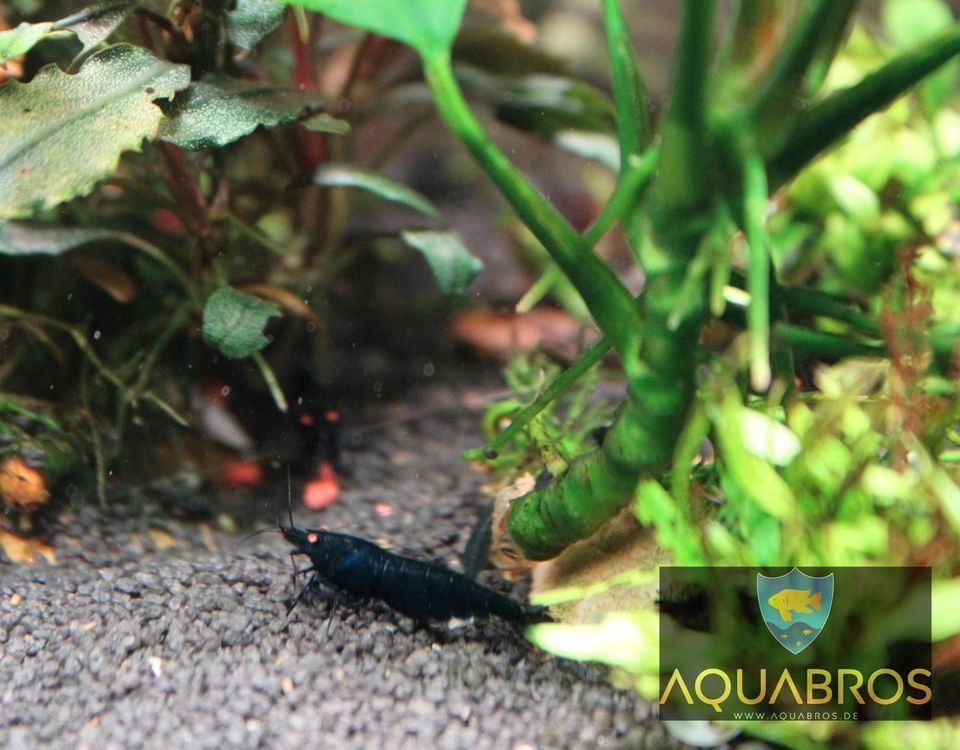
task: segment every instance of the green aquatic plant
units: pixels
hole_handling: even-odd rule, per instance
[[[291,0],[296,4],[414,47],[442,122],[475,158],[580,297],[604,336],[518,412],[504,431],[465,457],[479,460],[512,441],[612,348],[620,359],[627,392],[602,445],[566,463],[559,476],[511,502],[506,526],[526,558],[546,561],[629,507],[679,564],[928,564],[934,566],[934,639],[957,634],[956,541],[960,533],[960,495],[952,471],[957,437],[950,427],[958,412],[954,357],[960,339],[951,311],[929,302],[912,253],[899,250],[927,233],[884,220],[883,199],[891,184],[858,184],[826,165],[802,171],[918,83],[926,116],[937,116],[955,83],[960,28],[940,4],[888,3],[900,47],[881,51],[863,70],[841,77],[833,67],[854,12],[854,2],[823,0],[799,3],[740,0],[720,36],[713,1],[684,1],[672,77],[660,119],[655,123],[620,3],[603,0],[618,147],[616,187],[592,228],[581,234],[528,182],[475,118],[460,87],[471,75],[453,68],[451,53],[466,1]],[[656,615],[648,610],[609,614],[599,625],[539,625],[531,635],[539,644],[567,656],[600,660],[615,666],[644,692],[656,693]],[[618,223],[646,280],[638,298],[593,247],[614,223]],[[778,724],[757,731],[802,748],[827,738],[835,726]],[[798,252],[823,253],[829,244],[847,278],[822,263],[803,275]],[[941,245],[925,259],[956,274],[949,246]],[[733,331],[723,347],[707,345],[706,333],[721,323]],[[831,218],[819,200],[825,180],[841,219]],[[588,587],[554,594],[549,601],[592,594]],[[637,576],[623,575],[604,585],[635,585]],[[947,298],[953,285],[944,281],[932,293]],[[938,167],[927,171],[930,185],[945,173]],[[770,210],[773,196],[793,214]],[[906,223],[924,218],[915,211],[901,212]],[[939,153],[954,169],[954,149]],[[913,202],[919,186],[910,183],[905,194]],[[881,258],[881,269],[857,267]],[[883,230],[884,241],[861,241]],[[556,143],[556,127],[543,127]]]

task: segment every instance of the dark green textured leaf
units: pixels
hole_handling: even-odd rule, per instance
[[[264,348],[270,342],[262,332],[269,318],[281,315],[280,308],[275,304],[229,287],[223,287],[209,296],[204,309],[202,332],[205,341],[230,359],[237,359],[247,357]]]
[[[236,7],[225,14],[225,26],[228,40],[233,44],[244,49],[251,50],[265,37],[280,25],[283,20],[286,10],[286,6],[278,0],[237,0]]]
[[[83,46],[81,54],[85,54],[107,39],[121,24],[135,7],[134,2],[110,2],[85,9],[74,16],[59,21],[54,25],[58,28],[70,29],[75,33]]]
[[[297,121],[304,112],[320,107],[320,99],[315,95],[291,89],[217,76],[209,76],[202,81],[191,84],[187,90],[170,103],[162,105],[167,117],[161,125],[158,137],[186,149],[194,150],[219,147],[232,142],[252,132],[259,126],[269,127]],[[330,130],[335,130],[343,122],[333,119]]]
[[[424,256],[434,275],[440,289],[446,293],[461,293],[483,268],[483,263],[476,257],[470,253],[457,233],[450,231],[410,230],[401,233],[401,237],[406,244],[419,252]]]
[[[153,101],[159,98],[169,98],[189,84],[189,68],[161,60],[143,48],[120,43],[91,56],[76,75],[67,75],[54,65],[45,66],[28,85],[13,80],[0,88],[0,117],[5,133],[0,142],[0,219],[25,217],[90,191],[97,182],[113,173],[123,150],[139,150],[144,139],[155,137],[163,114]]]
[[[414,48],[424,57],[445,53],[452,46],[467,0],[284,0],[291,5],[299,5],[309,10],[324,14],[340,22],[404,42]]]
[[[56,22],[22,23],[14,29],[0,32],[0,65],[15,57],[26,53],[38,43],[49,36],[65,34],[71,32],[75,34],[83,46],[81,54],[85,54],[109,37],[133,9],[135,3],[126,1],[120,2],[113,2],[93,6]]]
[[[403,184],[374,172],[360,169],[346,163],[329,163],[320,167],[314,174],[314,183],[323,186],[338,186],[355,187],[369,191],[387,200],[403,204],[433,218],[439,218],[439,213],[432,203],[421,194]]]

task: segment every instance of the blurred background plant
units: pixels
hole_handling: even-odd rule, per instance
[[[140,482],[192,466],[201,478],[222,466],[211,454],[219,444],[241,458],[266,452],[293,461],[304,446],[277,444],[287,425],[283,411],[324,413],[330,388],[405,378],[406,361],[418,356],[417,322],[434,321],[482,268],[428,198],[387,175],[397,150],[424,119],[416,96],[415,58],[400,46],[264,0],[229,2],[8,3],[0,16],[0,114],[6,126],[0,153],[0,455],[8,486],[37,487],[43,503],[4,491],[7,506],[29,527],[29,515],[44,505],[57,481],[72,470],[93,478],[102,502],[108,478]],[[425,265],[434,272],[435,286],[417,282]],[[69,484],[78,501],[90,488],[82,481]],[[234,481],[257,480],[254,473],[234,472]],[[345,356],[351,347],[376,356]],[[401,255],[405,245],[423,260]]]

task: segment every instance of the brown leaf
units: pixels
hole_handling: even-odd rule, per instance
[[[0,547],[11,561],[32,564],[38,556],[43,558],[51,565],[57,565],[55,549],[50,545],[37,538],[23,538],[4,529],[0,529]]]
[[[451,319],[451,328],[457,338],[475,347],[483,353],[492,356],[503,357],[512,351],[540,346],[558,351],[568,356],[576,356],[584,328],[577,320],[564,311],[549,307],[538,307],[525,314],[501,314],[488,310],[476,310],[460,313]]]
[[[69,256],[72,264],[89,282],[100,288],[120,303],[128,303],[136,296],[137,292],[136,284],[129,275],[110,261],[91,255],[73,254]]]
[[[0,497],[9,507],[29,514],[49,501],[49,493],[45,485],[44,476],[40,470],[30,467],[18,456],[9,456],[0,465]]]
[[[242,291],[262,297],[277,303],[292,313],[308,320],[313,323],[320,334],[325,337],[325,327],[321,318],[311,309],[307,303],[296,294],[288,289],[271,284],[261,283],[251,283],[242,287]]]
[[[178,541],[175,536],[164,530],[156,527],[151,527],[147,532],[155,547],[158,551],[162,551],[176,545]]]

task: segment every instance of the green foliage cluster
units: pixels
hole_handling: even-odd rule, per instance
[[[360,165],[351,150],[350,131],[376,115],[377,81],[363,79],[362,63],[375,71],[380,60],[361,39],[341,31],[323,42],[355,54],[354,69],[339,91],[339,109],[333,114],[318,91],[329,56],[312,59],[320,40],[319,25],[271,0],[166,3],[115,0],[76,8],[58,21],[23,22],[0,35],[0,62],[9,73],[0,82],[0,269],[0,350],[3,360],[1,407],[30,408],[36,426],[34,459],[54,480],[66,464],[42,449],[45,424],[86,423],[95,434],[96,450],[74,449],[72,467],[94,452],[101,470],[131,422],[162,413],[180,425],[188,424],[192,388],[217,356],[251,361],[280,409],[288,408],[283,386],[262,352],[272,340],[308,340],[306,356],[319,357],[329,304],[327,290],[367,245],[386,240],[350,230],[350,216],[370,204],[352,199],[367,196],[407,207],[411,217],[395,229],[393,240],[424,256],[444,294],[460,293],[482,267],[423,194]],[[24,453],[23,440],[5,442],[2,452]]]

